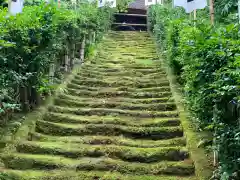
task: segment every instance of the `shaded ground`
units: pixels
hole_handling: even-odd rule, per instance
[[[1,178],[6,180],[17,179],[58,179],[80,180],[84,179],[139,180],[191,180],[196,179],[194,175],[195,168],[189,156],[178,113],[165,73],[154,60],[157,59],[154,45],[146,33],[132,32],[116,32],[109,35],[102,45],[102,48],[94,61],[86,63],[80,68],[72,81],[68,83],[66,90],[56,97],[54,105],[50,107],[42,119],[37,121],[35,130],[29,134],[28,140],[17,143],[15,151],[1,154],[4,170]]]

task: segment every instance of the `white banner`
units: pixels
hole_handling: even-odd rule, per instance
[[[16,15],[17,13],[21,13],[22,12],[24,0],[10,0],[9,14],[10,13],[12,15]]]
[[[116,6],[116,0],[98,0],[98,7],[102,7],[108,5],[113,8],[117,7]]]
[[[156,4],[156,1],[158,0],[145,0],[145,6],[148,6]]]
[[[98,0],[98,7],[103,7],[105,5],[105,1],[107,0]]]
[[[175,8],[177,6],[183,7],[187,13],[189,13],[197,9],[204,9],[207,5],[207,0],[174,0],[174,4]]]
[[[116,0],[106,0],[108,4],[109,2],[110,6],[110,7],[115,8],[116,6]]]
[[[145,0],[145,6],[148,6],[156,4],[162,4],[162,0]]]

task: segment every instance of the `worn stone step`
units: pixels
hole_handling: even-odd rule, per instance
[[[139,139],[153,139],[151,140],[168,139],[177,137],[181,137],[183,136],[183,132],[181,127],[133,127],[111,124],[83,124],[81,125],[71,124],[55,123],[44,121],[37,121],[36,126],[36,131],[40,133],[49,134],[47,135],[65,136],[70,135],[74,136],[93,135],[104,135],[117,136],[122,135],[126,137],[129,137]]]
[[[110,77],[111,78],[119,79],[117,78],[121,77],[122,80],[139,81],[157,81],[167,77],[165,74],[161,73],[154,73],[148,74],[148,75],[132,71],[125,72],[113,73],[90,73],[86,71],[81,71],[77,76],[76,74],[75,79],[79,80],[83,80],[89,78],[107,79]]]
[[[169,86],[169,81],[167,80],[160,81],[154,82],[135,82],[127,80],[128,81],[119,79],[121,78],[115,80],[109,81],[93,78],[87,78],[89,79],[80,80],[74,79],[71,81],[75,84],[82,85],[86,85],[98,87],[113,87],[124,86],[140,88],[146,88],[164,86]]]
[[[54,105],[60,106],[64,106],[76,108],[111,108],[131,110],[142,110],[147,111],[145,110],[152,111],[170,111],[175,110],[177,109],[176,104],[172,102],[168,103],[161,103],[141,104],[136,104],[124,102],[107,101],[98,102],[94,101],[84,102],[79,101],[76,99],[68,99],[56,98],[54,102]],[[95,97],[97,96],[91,95],[88,96]],[[96,97],[100,97],[102,96],[98,96]]]
[[[6,169],[1,172],[3,177],[7,177],[5,179],[3,178],[2,180],[34,180],[87,180],[137,180],[197,180],[197,178],[193,176],[178,176],[177,179],[176,178],[176,176],[162,175],[139,175],[123,174],[116,172],[94,171],[74,171],[68,170],[64,171],[58,170],[45,171],[37,170],[6,170]]]
[[[21,153],[38,154],[54,155],[63,156],[69,158],[73,158],[73,159],[85,157],[108,157],[114,159],[120,159],[124,161],[131,162],[149,163],[165,161],[181,161],[189,157],[188,151],[183,147],[168,147],[146,148],[140,148],[123,146],[109,145],[93,145],[95,146],[90,145],[74,143],[56,142],[47,142],[27,141],[17,143],[16,147],[17,151]]]
[[[135,99],[135,98],[117,97],[104,97],[100,98],[94,97],[82,97],[74,96],[64,93],[62,93],[58,95],[58,98],[67,99],[78,100],[76,101],[82,102],[86,102],[86,103],[90,102],[103,103],[108,101],[113,102],[131,103],[134,104],[144,104],[161,103],[170,103],[174,102],[174,99],[172,97],[156,98],[141,98]]]
[[[101,116],[112,115],[116,116],[117,115],[122,115],[132,117],[152,118],[161,117],[178,117],[178,111],[147,111],[129,110],[119,109],[101,108],[72,108],[61,106],[49,106],[49,111],[59,113],[68,113],[78,115],[96,115]]]
[[[186,146],[186,141],[184,137],[180,137],[169,139],[155,140],[151,140],[143,139],[145,140],[128,138],[123,136],[103,136],[99,135],[93,136],[55,136],[47,135],[35,132],[31,133],[29,133],[28,139],[29,141],[56,142],[77,143],[83,144],[98,145],[113,145],[122,146],[135,147],[144,148],[165,147],[174,147],[172,146],[182,147]]]
[[[170,92],[171,90],[172,89],[168,86],[157,87],[143,88],[134,88],[125,86],[113,87],[95,87],[84,85],[79,85],[74,83],[70,83],[66,86],[69,88],[79,90],[97,91],[99,92],[114,91],[121,91],[136,92],[134,93],[141,92]]]
[[[131,162],[131,163],[119,160],[116,160],[104,157],[96,158],[87,158],[75,159],[65,158],[61,156],[41,155],[26,154],[18,153],[8,154],[1,155],[4,164],[8,168],[19,170],[27,170],[31,169],[40,170],[52,170],[57,169],[72,170],[83,171],[81,170],[90,171],[94,170],[99,171],[115,171],[121,173],[143,175],[149,174],[152,175],[183,175],[188,176],[194,174],[194,167],[192,162],[188,160],[184,161],[175,162],[169,161],[165,161],[157,163],[150,163],[152,164],[144,163],[137,163]]]
[[[156,78],[139,77],[122,76],[116,76],[100,77],[94,77],[96,78],[86,77],[78,76],[76,75],[74,79],[75,81],[90,80],[101,80],[107,83],[116,83],[116,81],[120,81],[128,84],[129,83],[143,83],[145,84],[150,82],[151,83],[155,83],[157,84],[161,82],[162,81],[167,81],[167,77],[165,76],[160,77],[155,79]]]
[[[156,68],[152,68],[142,67],[143,68],[136,66],[116,66],[116,64],[101,65],[91,64],[86,64],[81,68],[84,69],[90,69],[94,71],[103,72],[116,72],[129,69],[133,71],[133,70],[140,73],[156,73],[160,71],[161,73],[161,69]],[[140,57],[137,58],[145,59],[145,57],[140,56]],[[152,57],[151,59],[156,59],[156,57]],[[147,57],[146,60],[147,58],[149,59],[150,57]]]
[[[94,116],[81,116],[69,114],[65,114],[48,112],[44,115],[43,120],[58,123],[62,123],[83,124],[110,124],[123,125],[141,127],[160,127],[179,126],[181,121],[177,118],[134,118],[122,116]]]
[[[121,97],[138,98],[160,98],[169,97],[173,94],[170,92],[137,92],[119,91],[94,91],[96,92],[85,90],[80,90],[69,88],[67,88],[67,94],[71,94],[69,95],[84,97],[82,96],[97,97]]]

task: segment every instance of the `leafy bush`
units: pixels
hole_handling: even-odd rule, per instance
[[[133,2],[135,0],[117,0],[117,8],[118,12],[127,12],[127,10],[129,3]]]
[[[173,9],[162,6],[153,6],[149,12],[150,26],[158,43],[165,55],[167,62],[173,69],[183,85],[188,107],[193,116],[197,120],[200,129],[207,129],[213,131],[216,139],[215,147],[219,155],[219,166],[216,178],[223,179],[240,179],[240,140],[239,136],[240,132],[240,68],[240,46],[239,25],[230,24],[228,25],[221,25],[213,27],[210,25],[209,20],[201,19],[196,22],[195,28],[193,23],[183,16],[180,9]],[[171,13],[175,11],[180,13]],[[181,16],[176,16],[178,14]]]
[[[0,83],[0,92],[10,92],[1,95],[0,106],[0,112],[6,113],[4,108],[8,103],[8,107],[19,103],[23,109],[27,102],[36,104],[40,94],[51,88],[49,73],[51,65],[55,64],[55,74],[61,69],[61,66],[72,68],[75,59],[73,54],[80,49],[82,40],[85,35],[87,43],[94,33],[96,34],[96,39],[100,40],[102,36],[110,27],[112,19],[112,10],[108,7],[99,9],[94,4],[84,3],[79,4],[76,9],[67,4],[62,3],[59,9],[55,3],[51,4],[41,3],[40,5],[26,6],[21,14],[14,16],[8,16],[7,9],[0,11]],[[70,58],[70,62],[66,62],[61,58],[67,54]],[[86,45],[88,49],[89,44]]]

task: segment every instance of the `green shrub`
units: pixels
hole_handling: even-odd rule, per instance
[[[222,179],[240,179],[240,140],[239,136],[240,132],[240,72],[239,67],[240,63],[240,46],[239,25],[230,24],[228,25],[220,25],[213,27],[210,25],[209,20],[199,19],[195,25],[183,16],[175,16],[179,13],[171,13],[174,11],[181,11],[177,9],[173,10],[170,8],[162,6],[155,6],[150,9],[149,14],[150,23],[149,28],[153,31],[155,38],[165,55],[167,62],[172,68],[184,87],[184,92],[188,108],[198,123],[200,129],[207,129],[213,131],[216,139],[215,147],[219,154],[219,166],[217,176]]]
[[[87,42],[95,32],[97,41],[99,41],[103,35],[110,27],[112,19],[112,10],[108,7],[99,9],[95,4],[81,3],[75,9],[68,4],[62,3],[59,9],[55,3],[51,4],[47,4],[43,2],[39,5],[27,6],[24,7],[23,13],[13,16],[8,16],[7,9],[0,11],[0,82],[0,92],[10,92],[4,95],[1,95],[0,106],[1,111],[4,113],[5,110],[2,104],[25,104],[21,102],[21,98],[34,101],[39,92],[46,92],[47,89],[51,90],[51,86],[49,83],[49,71],[51,64],[55,64],[55,66],[60,68],[64,63],[61,58],[65,54],[70,54],[80,48],[83,36],[85,36]],[[87,44],[88,49],[89,44]],[[58,69],[56,69],[57,74]]]

